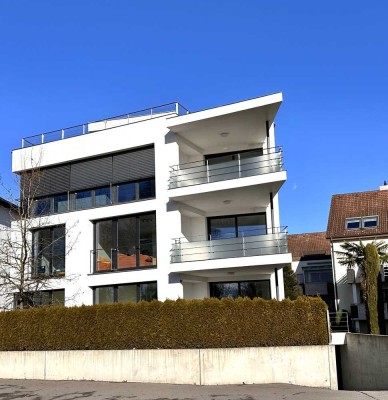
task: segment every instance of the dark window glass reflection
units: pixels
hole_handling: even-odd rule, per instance
[[[155,180],[146,180],[148,181],[143,181],[139,182],[139,198],[142,199],[151,198],[155,197]]]
[[[129,183],[125,184],[122,184],[117,186],[117,190],[118,194],[117,200],[119,203],[132,201],[136,200],[137,197],[136,192],[136,183]]]
[[[236,298],[240,296],[241,297],[248,297],[252,299],[256,297],[267,299],[271,299],[270,287],[270,283],[267,279],[262,281],[250,281],[232,282],[228,282],[210,283],[210,293],[211,297],[215,297],[220,299],[226,297]]]

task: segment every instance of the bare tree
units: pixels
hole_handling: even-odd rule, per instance
[[[17,185],[20,189],[20,195],[15,197],[13,189],[2,186],[11,204],[10,213],[12,222],[10,227],[1,227],[0,238],[0,295],[3,300],[3,308],[8,309],[14,307],[20,309],[36,305],[34,299],[41,298],[45,290],[54,289],[58,286],[56,280],[61,279],[67,280],[76,278],[65,273],[64,261],[66,256],[72,249],[78,237],[69,240],[69,232],[76,225],[66,226],[55,222],[55,217],[48,215],[45,209],[45,202],[37,201],[39,187],[43,182],[44,171],[39,168],[40,159],[36,165],[16,177]]]

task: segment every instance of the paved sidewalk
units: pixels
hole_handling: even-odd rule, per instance
[[[38,400],[108,399],[113,400],[131,399],[146,400],[279,400],[335,400],[339,399],[358,400],[369,400],[373,399],[388,400],[388,391],[370,392],[332,391],[324,389],[319,389],[283,384],[254,385],[202,386],[158,384],[122,383],[83,381],[48,381],[26,380],[0,380],[0,399],[11,400],[21,399]]]

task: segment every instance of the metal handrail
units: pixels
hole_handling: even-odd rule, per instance
[[[261,155],[253,155],[250,157],[241,159],[239,155],[243,153],[234,153],[238,157],[234,160],[232,160],[209,164],[208,160],[204,160],[178,165],[170,166],[170,175],[167,188],[171,189],[227,180],[250,176],[282,171],[284,166],[281,147],[275,148],[275,150]]]
[[[183,237],[173,238],[174,244],[178,244],[191,243],[209,241],[218,242],[223,240],[224,239],[229,240],[237,237],[233,236],[226,238],[219,238],[215,239],[210,237],[203,235],[193,235],[195,236],[191,236],[191,240],[189,240],[185,237]],[[253,236],[267,236],[277,234],[284,234],[282,233],[288,234],[287,230],[288,226],[282,226],[278,227],[267,227],[267,233],[255,235]],[[247,229],[243,232],[248,232],[258,230],[256,229]],[[242,235],[238,237],[252,237],[252,235],[251,235],[246,236]],[[192,240],[196,238],[199,238],[196,240]]]
[[[140,117],[150,115],[149,119],[158,118],[158,114],[174,114],[181,115],[190,113],[190,111],[177,102],[173,102],[137,111],[115,116],[93,121],[56,130],[49,131],[44,133],[30,136],[22,139],[22,148],[34,146],[46,143],[65,139],[69,137],[81,136],[82,135],[95,132],[93,131],[89,132],[89,124],[105,123],[105,128],[108,121],[120,120],[121,119],[126,119],[127,121],[121,125],[117,125],[113,127],[128,125],[131,124],[130,119],[136,117]],[[49,134],[58,134],[59,138],[51,140],[45,140]],[[71,136],[66,137],[66,133],[70,133],[69,130],[77,130],[76,133],[71,132]],[[162,111],[160,110],[165,107],[170,107],[169,110]],[[39,139],[37,143],[35,143],[35,139]]]
[[[340,310],[342,311],[333,312],[329,312],[329,319],[330,331],[333,332],[349,332],[349,315],[347,311],[345,310]]]
[[[200,160],[192,162],[179,164],[174,165],[170,166],[171,173],[173,172],[177,172],[182,169],[186,170],[185,171],[189,169],[207,165],[207,159],[202,159],[204,160]],[[256,155],[252,157],[260,157],[265,156],[271,154],[275,154],[282,153],[283,149],[282,146],[278,146],[270,148],[266,149],[263,149],[266,151],[261,155]],[[243,153],[248,153],[256,151],[253,148],[252,151],[238,151],[234,153],[228,153],[228,155],[235,156],[236,156]],[[219,157],[223,157],[222,153]],[[217,164],[213,164],[212,167],[213,167]]]
[[[284,233],[264,235],[242,236],[231,238],[213,240],[197,241],[181,241],[181,239],[175,239],[170,252],[171,263],[209,260],[251,256],[257,256],[287,253],[287,235],[284,229]]]

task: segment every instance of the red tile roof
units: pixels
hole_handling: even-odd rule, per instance
[[[293,234],[288,235],[288,248],[292,255],[293,261],[297,261],[306,256],[310,256],[316,255],[317,257],[322,256],[330,256],[330,242],[326,238],[326,232],[314,232],[316,233]]]
[[[375,237],[388,235],[388,190],[373,191],[333,195],[329,214],[328,225],[326,234],[328,238],[346,238]],[[355,229],[345,229],[346,219],[354,217],[366,217],[369,216],[378,216],[378,224],[377,228]]]

